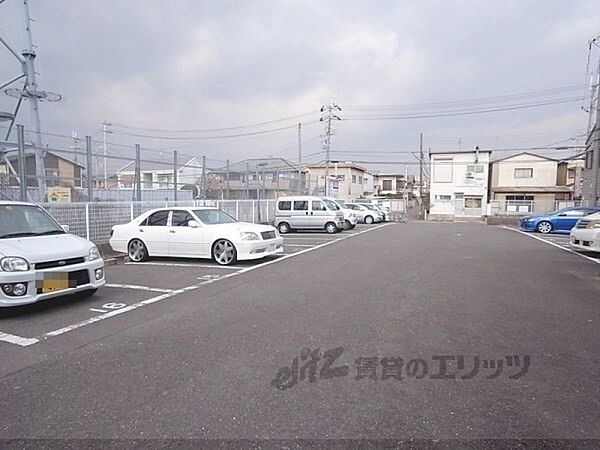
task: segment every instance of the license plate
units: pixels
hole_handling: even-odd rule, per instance
[[[41,288],[42,293],[47,293],[67,289],[72,286],[69,279],[68,273],[48,273],[50,274],[45,274],[43,279],[39,281],[38,287]]]

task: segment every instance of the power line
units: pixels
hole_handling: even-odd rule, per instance
[[[429,114],[413,115],[366,116],[350,116],[343,119],[345,120],[402,120],[411,119],[430,118],[471,115],[489,113],[506,111],[524,109],[567,103],[584,99],[586,97],[578,97],[576,98],[560,99],[560,100],[519,105],[512,106],[501,108],[485,109],[466,111],[433,113]]]
[[[229,127],[208,129],[178,130],[174,130],[150,128],[141,127],[112,123],[116,127],[137,130],[148,131],[152,131],[164,133],[192,133],[211,132],[215,132],[249,128],[276,123],[316,114],[317,110],[308,112],[286,117],[263,122]]]

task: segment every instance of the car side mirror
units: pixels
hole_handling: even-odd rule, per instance
[[[186,224],[191,228],[199,228],[202,226],[195,220],[191,220]]]
[[[70,229],[69,225],[63,225],[61,226],[65,233],[69,233]]]

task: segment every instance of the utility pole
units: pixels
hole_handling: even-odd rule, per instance
[[[591,135],[593,144],[592,163],[592,201],[594,206],[598,206],[600,204],[599,200],[598,185],[599,187],[600,167],[600,85],[597,90],[598,93],[596,101],[596,112],[595,129],[594,134]]]
[[[102,124],[103,126],[103,173],[104,185],[104,189],[107,189],[108,176],[107,169],[107,134],[112,132],[108,130],[108,126],[113,125],[105,120]]]
[[[323,137],[323,147],[326,154],[325,179],[324,195],[328,197],[329,191],[329,173],[330,157],[331,139],[332,129],[331,124],[333,119],[341,121],[342,119],[333,112],[336,111],[342,111],[341,108],[332,101],[330,101],[329,105],[322,106],[320,110],[323,114],[320,119],[321,122],[325,122],[325,133]]]
[[[422,220],[423,216],[423,161],[424,157],[423,150],[423,135],[424,134],[420,133],[420,147],[419,170],[419,216]]]
[[[250,199],[249,181],[250,171],[249,167],[249,163],[247,160],[246,165],[246,171],[245,175],[246,187],[246,199],[248,200]]]
[[[79,145],[79,138],[76,131],[72,131],[72,138],[73,144],[71,148],[74,152],[74,162],[78,164],[78,155],[79,151],[81,148]]]
[[[24,138],[24,129],[23,125],[17,125],[18,149],[18,167],[19,173],[20,195],[20,200],[24,202],[27,201],[27,188],[26,165],[25,143]]]
[[[299,123],[298,126],[298,177],[297,194],[300,195],[303,193],[302,178],[302,158],[301,135],[301,123]]]

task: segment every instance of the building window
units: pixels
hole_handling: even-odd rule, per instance
[[[59,173],[57,169],[46,169],[45,172],[46,179],[46,183],[48,187],[55,187],[59,186]]]
[[[514,178],[532,178],[533,176],[533,169],[531,168],[515,168],[514,171]]]
[[[482,206],[482,198],[480,197],[465,197],[464,200],[464,207],[467,208],[471,208],[480,209]]]
[[[358,179],[358,183],[362,185],[363,184],[363,180],[362,176],[359,176]]]
[[[392,180],[383,180],[382,183],[382,190],[387,191],[391,191],[392,189]]]
[[[439,203],[447,203],[451,202],[452,198],[452,196],[450,195],[435,195],[435,201]]]
[[[353,183],[355,184],[357,180],[356,179],[356,175],[352,175],[352,183]]]
[[[453,158],[437,158],[433,160],[433,181],[443,183],[451,183],[453,180]]]

